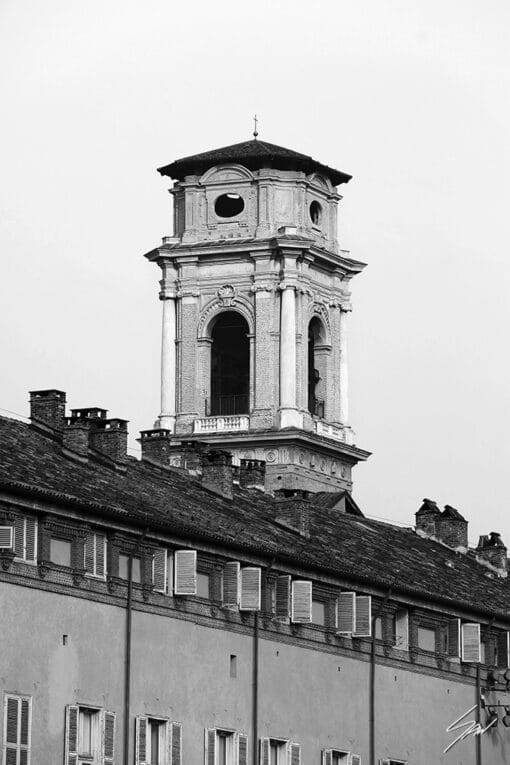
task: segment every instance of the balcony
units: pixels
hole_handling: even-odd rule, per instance
[[[232,415],[228,416],[211,416],[194,420],[194,433],[206,434],[210,433],[225,432],[245,431],[249,430],[249,425],[250,419],[248,415]]]

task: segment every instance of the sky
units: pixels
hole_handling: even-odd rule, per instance
[[[254,112],[259,116],[259,139],[292,148],[354,176],[341,190],[340,246],[369,266],[352,283],[354,309],[350,327],[350,411],[357,444],[374,454],[354,471],[354,497],[366,514],[410,525],[424,496],[455,507],[468,518],[471,543],[481,534],[498,531],[510,548],[509,471],[510,396],[509,331],[510,156],[507,124],[510,116],[510,5],[503,0],[427,0],[316,0],[231,1],[93,0],[1,0],[0,5],[0,102],[2,106],[0,154],[0,360],[0,408],[27,416],[29,390],[47,388],[66,390],[69,407],[101,406],[130,421],[131,448],[140,429],[151,427],[159,409],[160,305],[158,301],[159,270],[141,257],[171,231],[169,184],[155,169],[180,157],[251,138]]]

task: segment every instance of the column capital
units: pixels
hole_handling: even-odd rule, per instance
[[[283,280],[278,284],[278,289],[282,291],[284,291],[287,289],[292,289],[296,290],[297,288],[297,279],[289,278],[291,279],[287,278]]]
[[[164,278],[159,281],[160,286],[159,297],[160,300],[165,300],[174,299],[178,296],[175,288],[175,284],[168,284]]]

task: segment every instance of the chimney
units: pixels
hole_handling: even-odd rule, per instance
[[[506,571],[507,567],[507,549],[503,542],[499,533],[491,532],[490,535],[484,535],[480,536],[476,552],[478,558],[490,564],[495,568],[501,571]]]
[[[145,430],[140,432],[140,438],[136,440],[141,444],[142,459],[148,459],[166,466],[170,466],[171,442],[172,433],[169,429],[157,428],[155,429]]]
[[[424,497],[422,506],[419,509],[415,514],[416,522],[416,531],[421,533],[426,537],[436,536],[436,527],[438,519],[441,514],[436,502]]]
[[[88,455],[89,441],[89,431],[90,423],[85,420],[74,420],[71,416],[65,419],[65,426],[62,433],[62,445],[64,450],[68,450],[80,455],[86,459]]]
[[[275,498],[277,502],[275,522],[282,526],[298,532],[301,536],[310,537],[310,523],[311,507],[312,503],[307,498],[308,492],[301,490],[277,490],[275,493]]]
[[[239,483],[242,488],[251,489],[258,489],[264,491],[265,487],[265,480],[266,464],[264,460],[255,460],[241,459],[240,462]]]
[[[100,418],[92,420],[90,431],[90,446],[97,451],[118,463],[127,463],[127,448],[128,432],[127,427],[128,421],[123,419],[115,418],[109,419]]]
[[[65,392],[54,389],[48,389],[49,390],[30,391],[30,419],[34,422],[42,423],[55,430],[61,430],[64,425],[66,398]]]
[[[460,513],[453,507],[446,505],[444,510],[438,517],[436,521],[436,537],[446,545],[452,548],[461,547],[468,548],[468,523]]]
[[[229,452],[220,450],[212,450],[202,454],[202,486],[225,498],[233,499],[233,479],[232,456]]]

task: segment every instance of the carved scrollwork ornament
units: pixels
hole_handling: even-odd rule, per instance
[[[0,552],[0,564],[3,571],[9,571],[15,556],[15,552],[10,550],[4,550]]]
[[[228,307],[234,305],[236,301],[236,291],[234,286],[230,284],[225,284],[218,289],[217,293],[220,303],[224,307]]]

